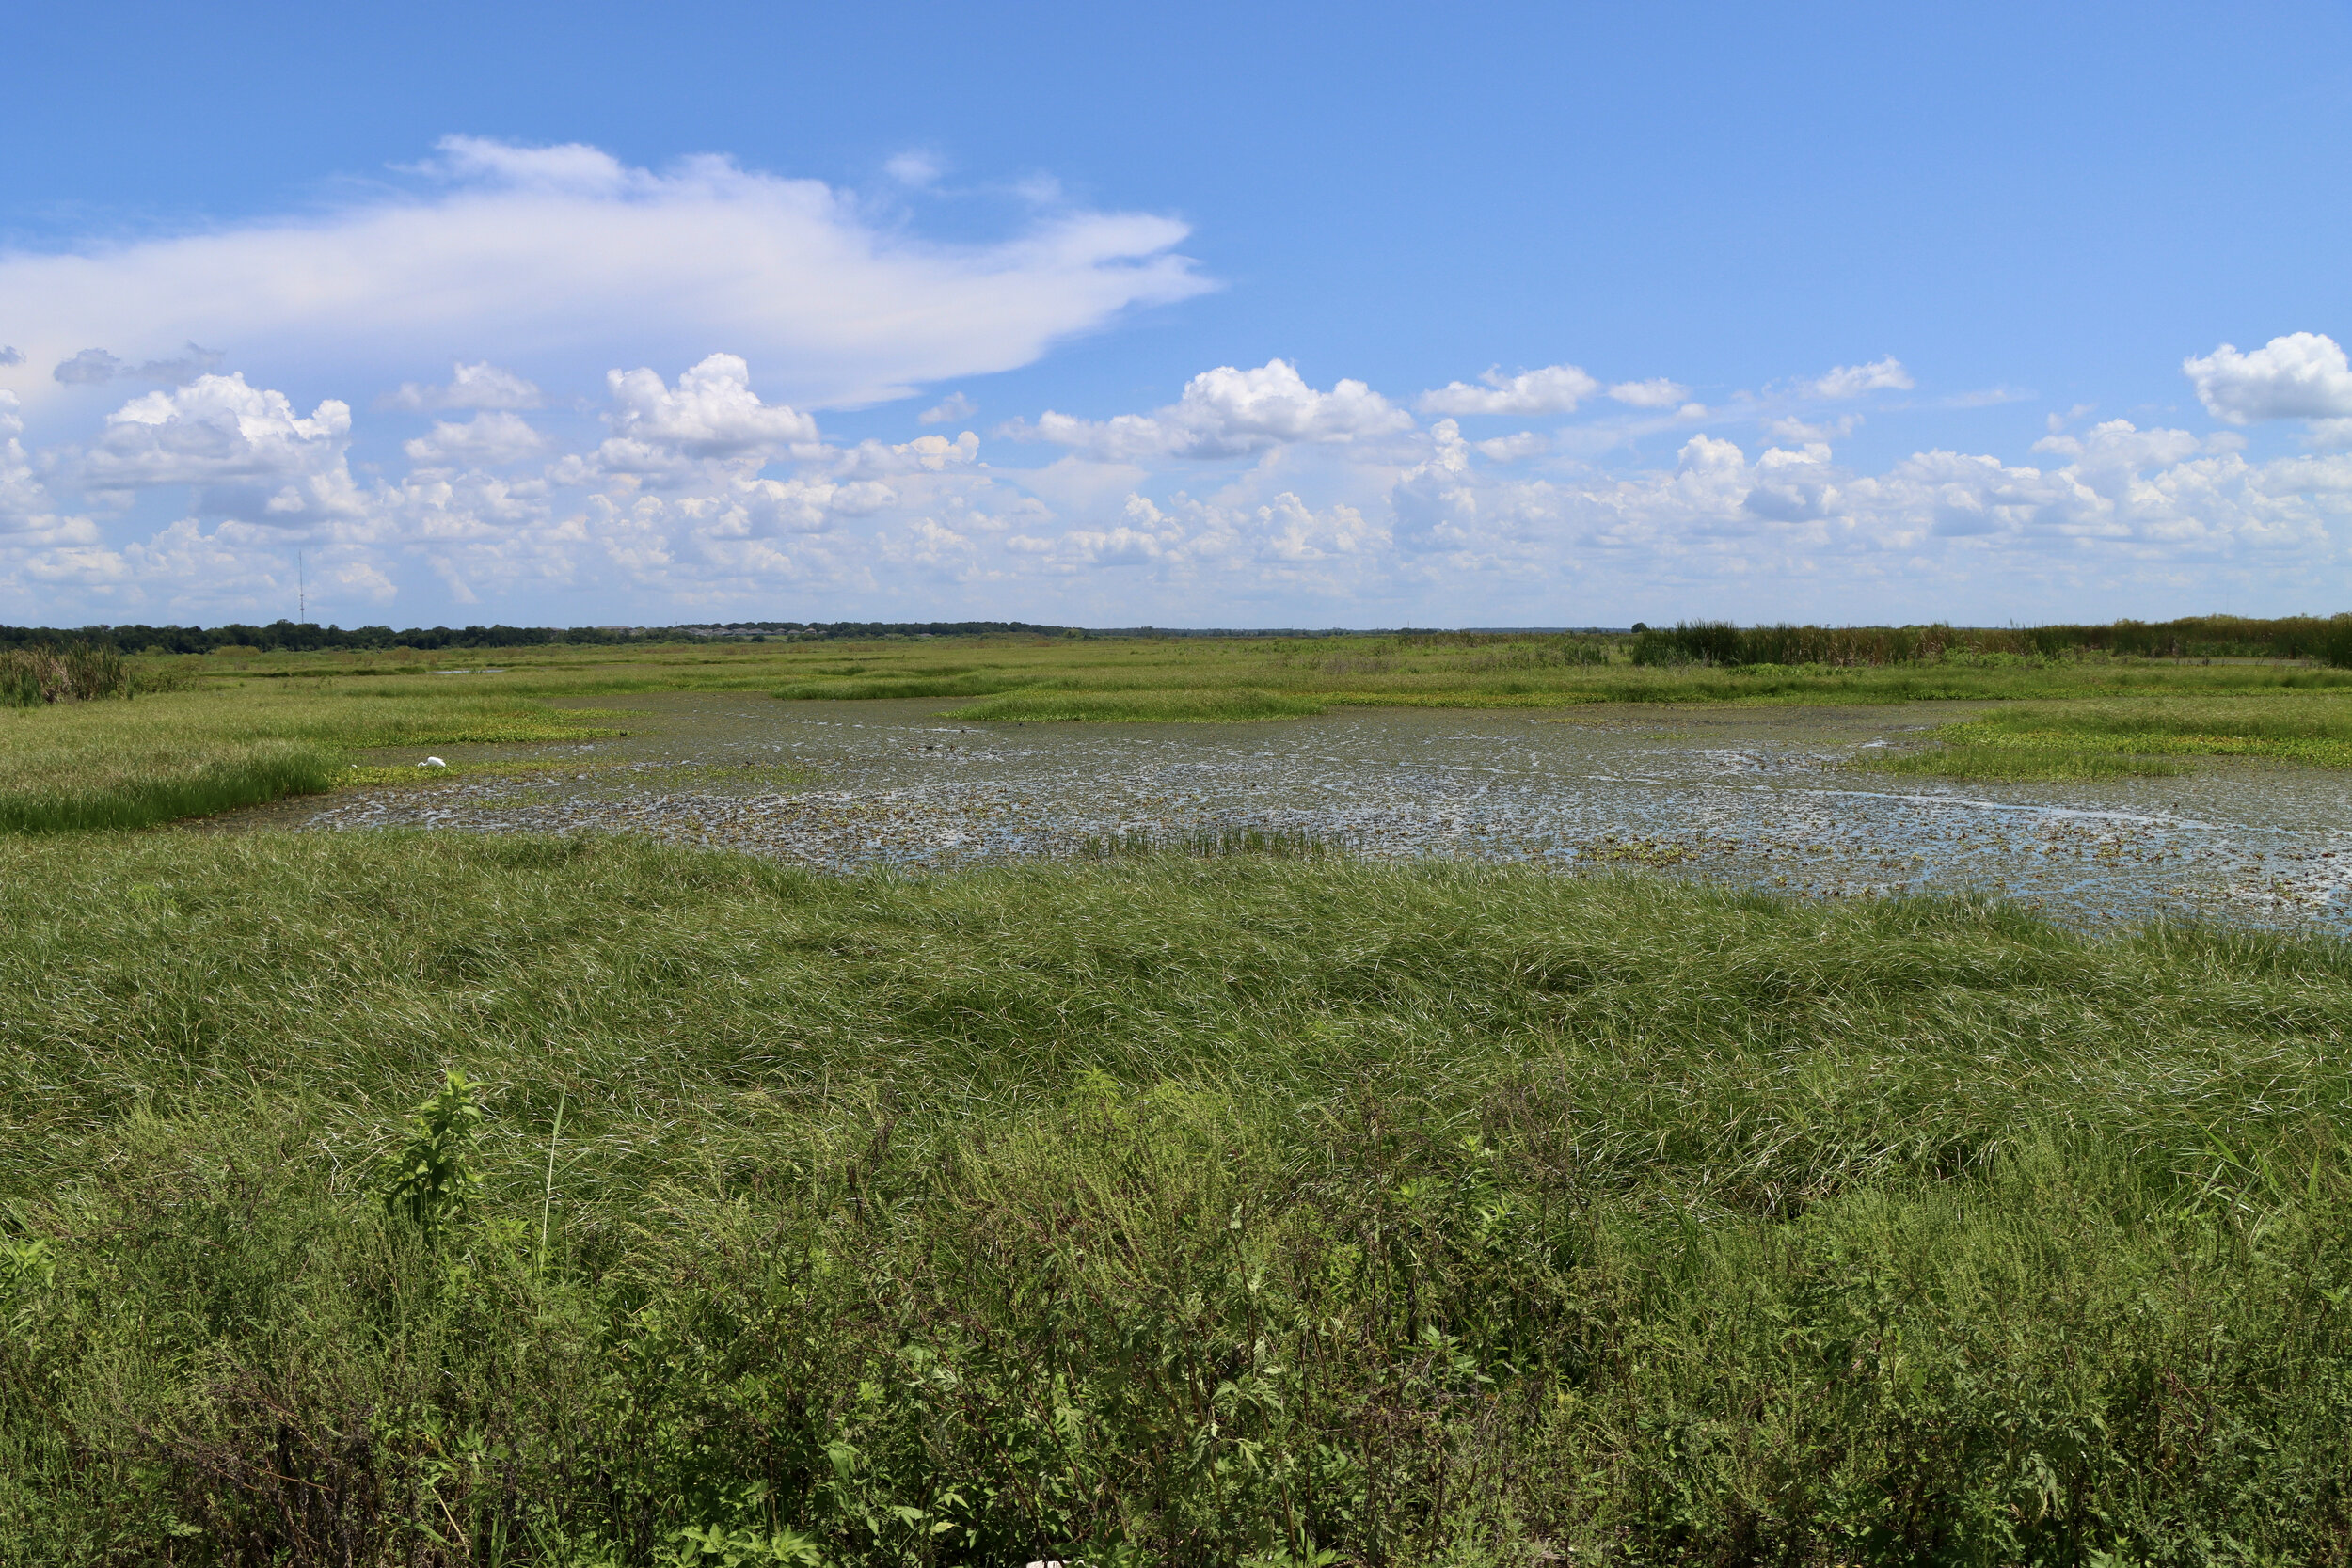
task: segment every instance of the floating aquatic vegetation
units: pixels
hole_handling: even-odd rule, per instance
[[[331,829],[411,825],[491,833],[621,833],[756,855],[839,873],[876,867],[928,873],[1010,860],[1159,853],[1335,854],[1374,861],[1465,860],[1658,875],[1831,897],[1983,890],[2091,925],[2181,913],[2262,923],[2352,925],[2352,780],[2318,769],[2219,766],[2174,775],[1940,781],[1848,771],[1858,751],[1892,752],[1958,716],[1950,708],[1775,709],[1617,710],[1621,722],[1573,723],[1506,712],[1343,711],[1288,724],[982,725],[940,718],[933,704],[790,705],[675,693],[628,699],[628,739],[571,746],[554,757],[485,748],[428,780],[403,764],[399,784],[355,784],[323,803],[291,803],[245,819]]]

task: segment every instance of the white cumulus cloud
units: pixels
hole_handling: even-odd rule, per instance
[[[1459,416],[1492,415],[1534,416],[1572,412],[1582,401],[1601,389],[1597,379],[1574,365],[1553,365],[1505,378],[1496,367],[1484,373],[1478,386],[1456,381],[1442,388],[1422,393],[1417,401],[1420,409],[1427,414]]]
[[[406,442],[403,450],[411,460],[425,467],[496,467],[545,454],[550,445],[547,437],[516,414],[502,410],[484,411],[465,422],[437,421],[426,436]]]
[[[2244,354],[2229,343],[2220,344],[2210,356],[2186,357],[2182,365],[2207,411],[2233,424],[2285,418],[2326,420],[2352,417],[2352,371],[2344,349],[2328,335],[2299,332],[2275,338],[2262,348]]]
[[[1811,396],[1823,399],[1849,399],[1873,390],[1889,389],[1906,390],[1915,388],[1915,380],[1898,359],[1889,356],[1863,365],[1835,367],[1824,374],[1803,384],[1802,390]]]
[[[187,338],[228,345],[255,372],[321,369],[382,386],[454,358],[532,366],[534,374],[674,356],[721,341],[776,370],[780,392],[803,405],[856,404],[906,395],[915,385],[1026,365],[1059,338],[1098,327],[1131,308],[1185,298],[1210,286],[1174,248],[1187,231],[1180,221],[1152,214],[1061,210],[1041,214],[1026,230],[990,244],[946,244],[875,224],[857,200],[821,182],[750,170],[720,155],[690,158],[661,172],[631,167],[592,146],[526,147],[453,136],[422,175],[427,188],[362,198],[324,214],[221,225],[176,237],[86,245],[70,253],[0,253],[0,296],[29,327],[21,346],[33,364],[70,363],[94,342],[166,366]],[[0,370],[0,382],[29,402],[69,390],[29,365]]]
[[[1549,452],[1551,445],[1549,438],[1536,433],[1520,432],[1510,436],[1481,440],[1472,444],[1475,450],[1492,461],[1503,463],[1519,461]]]
[[[61,518],[54,501],[35,472],[20,439],[24,427],[17,398],[0,390],[0,543],[12,547],[35,544],[81,546],[95,543],[97,537],[87,518]]]
[[[736,462],[755,467],[798,447],[813,447],[820,438],[814,417],[787,405],[765,404],[751,388],[748,364],[739,356],[715,353],[683,372],[674,388],[649,368],[607,372],[613,406],[606,417],[614,433],[597,448],[596,462],[604,472],[660,476],[693,462]]]
[[[246,522],[293,521],[353,512],[358,503],[344,457],[351,420],[349,405],[336,399],[323,400],[309,417],[300,417],[283,392],[249,386],[239,374],[202,376],[184,388],[141,395],[108,416],[101,436],[79,455],[79,477],[88,489],[104,492],[183,483],[202,488],[199,511],[232,515]]]
[[[967,420],[978,411],[977,404],[963,392],[957,391],[917,415],[917,422],[926,425]]]
[[[444,385],[422,385],[408,381],[386,400],[387,405],[415,410],[488,409],[523,410],[540,407],[543,399],[540,388],[519,374],[485,362],[453,364],[450,381]]]
[[[1343,444],[1411,430],[1412,418],[1359,381],[1342,379],[1327,393],[1310,387],[1289,362],[1277,358],[1253,371],[1223,366],[1194,376],[1177,403],[1146,415],[1123,415],[1105,421],[1090,421],[1048,411],[1032,425],[1018,422],[1009,430],[1017,438],[1039,439],[1075,448],[1106,462],[1154,456],[1212,459],[1243,456],[1291,444]]]
[[[1644,408],[1661,408],[1677,407],[1688,400],[1691,388],[1661,376],[1644,381],[1617,383],[1609,388],[1609,395],[1613,400],[1629,406]]]
[[[868,439],[838,458],[838,471],[845,477],[871,478],[922,472],[937,473],[953,467],[973,464],[978,455],[978,437],[967,430],[953,440],[939,435],[921,436],[909,442],[893,445]]]
[[[2026,459],[1933,449],[1865,469],[1838,462],[1830,443],[1860,421],[1851,403],[1811,423],[1796,380],[1730,405],[1738,429],[1680,428],[1677,451],[1580,443],[1577,430],[1468,438],[1453,417],[1422,427],[1362,382],[1311,387],[1287,361],[1202,373],[1169,405],[1093,422],[1052,416],[1021,432],[1071,447],[1038,467],[984,463],[976,434],[828,444],[806,409],[760,396],[743,356],[721,353],[670,379],[649,368],[612,372],[601,444],[480,402],[510,395],[475,373],[467,415],[450,414],[406,442],[407,471],[355,483],[346,463],[352,411],[330,398],[305,416],[282,392],[231,374],[129,399],[85,440],[25,450],[26,409],[0,391],[0,606],[10,620],[218,619],[280,612],[295,538],[310,551],[312,602],[325,618],[741,618],[800,604],[847,615],[975,616],[1012,596],[1057,617],[1122,622],[1248,615],[1495,624],[1590,605],[1692,594],[1759,605],[1792,586],[1981,605],[2041,584],[2035,613],[2072,614],[2081,593],[2139,594],[2217,579],[2265,583],[2284,603],[2352,567],[2352,454],[2249,462],[2244,436],[2061,418]],[[192,488],[187,514],[161,527],[140,490]],[[455,372],[413,400],[430,403],[470,379]],[[1283,455],[1204,471],[1190,459]],[[1851,384],[1885,377],[1883,365],[1837,372]],[[2314,447],[2337,424],[2312,418]],[[596,179],[591,160],[563,177]]]

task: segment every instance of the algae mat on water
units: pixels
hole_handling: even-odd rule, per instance
[[[1756,1562],[2340,1560],[2352,1535],[2352,1237],[2344,1143],[2352,959],[2334,945],[2179,927],[2090,940],[1982,903],[1795,905],[1644,880],[1242,857],[1021,867],[923,879],[816,877],[755,861],[599,840],[166,833],[0,842],[0,1556],[11,1561],[1007,1562]],[[459,1176],[437,1243],[383,1200],[391,1151]],[[482,1129],[405,1119],[453,1068],[481,1084]]]
[[[473,832],[623,832],[779,858],[816,868],[931,871],[1148,844],[1171,848],[1253,833],[1370,860],[1474,859],[1578,869],[1598,863],[1824,896],[1993,890],[2072,922],[2108,927],[2186,913],[2280,927],[2352,927],[2352,773],[2262,760],[2195,762],[2158,779],[2088,771],[2058,780],[1951,784],[1857,778],[1847,760],[1886,753],[1981,705],[1820,709],[1740,705],[1534,712],[1344,708],[1284,722],[971,723],[941,717],[932,702],[776,703],[723,692],[616,696],[627,738],[557,747],[449,749],[449,771],[414,769],[417,749],[382,754],[394,768],[350,774],[356,784],[396,777],[404,788],[356,787],[208,824],[224,832],[294,826],[334,831],[403,825]]]

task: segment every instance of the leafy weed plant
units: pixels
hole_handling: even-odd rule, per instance
[[[481,1185],[473,1156],[474,1136],[483,1116],[478,1085],[453,1070],[437,1095],[415,1108],[405,1143],[387,1159],[376,1184],[386,1213],[413,1227],[429,1243],[438,1243],[462,1216]]]

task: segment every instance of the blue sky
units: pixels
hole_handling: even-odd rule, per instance
[[[1625,624],[1634,619],[2010,620],[2351,610],[2352,19],[2342,8],[1329,7],[836,7],[511,8],[20,8],[0,74],[0,618],[62,624],[291,614],[298,553],[314,617],[398,624],[882,617],[1221,625]]]

